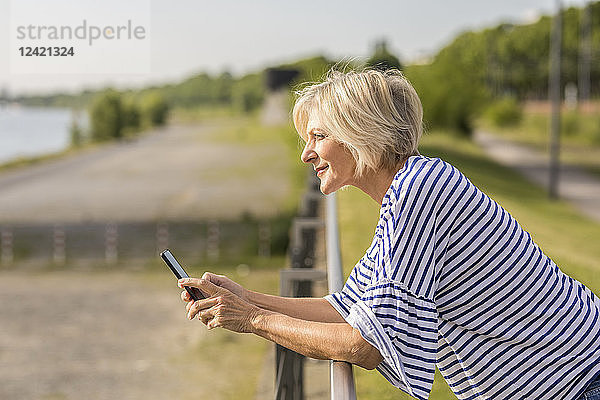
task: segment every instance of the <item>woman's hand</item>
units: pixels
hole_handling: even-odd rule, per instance
[[[216,285],[224,288],[246,301],[248,301],[248,291],[244,287],[227,277],[223,275],[219,275],[209,272],[205,272],[201,279],[204,279]],[[181,295],[183,301],[192,302],[193,300],[187,291],[184,290]]]
[[[244,287],[227,277],[223,275],[219,275],[209,272],[205,272],[201,279],[207,280],[215,285],[226,289],[244,300],[248,301],[247,295],[247,291]],[[187,298],[182,292],[182,297],[184,301],[191,301],[191,297],[187,294]],[[184,291],[185,295],[188,293]]]
[[[236,332],[243,333],[247,333],[252,331],[252,321],[260,311],[259,308],[249,303],[239,296],[226,288],[216,285],[203,277],[202,279],[190,278],[180,279],[178,283],[179,287],[189,286],[199,288],[208,298],[196,301],[192,301],[186,291],[182,291],[182,299],[187,302],[186,309],[190,320],[197,316],[209,329],[220,327]],[[239,285],[225,277],[216,276],[222,279],[220,282],[230,285],[235,289],[243,288]]]

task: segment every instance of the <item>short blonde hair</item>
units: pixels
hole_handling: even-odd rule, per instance
[[[412,155],[418,154],[417,147],[423,131],[423,112],[420,100],[414,88],[398,69],[384,71],[370,70],[342,72],[330,69],[323,82],[311,84],[296,92],[297,98],[292,112],[295,128],[301,136],[306,133],[307,125],[312,112],[317,112],[324,129],[334,139],[346,145],[356,160],[356,176],[361,176],[366,169],[393,169],[400,162]]]

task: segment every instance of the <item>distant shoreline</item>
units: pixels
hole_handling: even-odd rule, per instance
[[[5,106],[0,108],[0,169],[4,169],[18,165],[28,165],[49,158],[55,158],[57,154],[68,152],[71,145],[70,128],[75,118],[79,124],[87,125],[87,121],[83,120],[71,108],[56,108],[20,106]]]
[[[80,149],[70,147],[61,151],[44,154],[37,156],[26,156],[20,157],[2,162],[0,162],[0,173],[10,170],[34,165],[47,161],[56,160],[68,155],[73,154],[78,151],[83,149],[83,147]]]

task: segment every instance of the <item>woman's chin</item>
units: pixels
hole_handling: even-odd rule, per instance
[[[333,185],[328,184],[328,182],[326,181],[321,181],[320,187],[320,191],[325,195],[329,195],[329,194],[333,193],[339,189],[340,188]]]

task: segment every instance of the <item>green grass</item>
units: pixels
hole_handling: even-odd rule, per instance
[[[262,152],[266,149],[273,149],[261,159],[261,163],[254,164],[254,168],[247,168],[243,171],[230,170],[226,168],[206,173],[217,179],[224,174],[231,174],[247,177],[250,182],[253,176],[264,173],[264,163],[276,168],[285,168],[288,173],[291,190],[282,207],[285,212],[296,210],[301,194],[305,189],[306,175],[306,167],[300,162],[300,154],[301,150],[299,138],[294,128],[289,124],[273,126],[265,126],[260,123],[258,116],[239,116],[224,123],[220,123],[220,128],[215,130],[206,138],[212,142],[242,146],[247,152],[258,151]]]
[[[255,399],[258,380],[263,368],[266,351],[272,344],[265,340],[253,335],[238,334],[220,329],[209,331],[205,338],[193,349],[177,358],[174,362],[189,364],[189,380],[199,388],[195,398],[232,399]],[[289,225],[285,220],[295,214],[302,191],[305,190],[305,169],[300,162],[297,135],[291,126],[286,125],[269,127],[262,126],[256,116],[237,116],[228,120],[212,119],[208,124],[215,123],[219,127],[205,139],[212,142],[244,147],[244,152],[260,151],[268,149],[261,161],[287,169],[291,190],[282,208],[285,212],[272,220],[273,240],[277,240],[281,228]],[[286,265],[285,255],[268,258],[249,256],[240,261],[249,266],[234,267],[237,263],[230,260],[215,263],[211,266],[197,264],[190,266],[190,275],[199,275],[206,270],[228,276],[248,288],[265,293],[278,294],[279,281],[279,270]],[[246,177],[249,182],[263,169],[262,163],[254,168],[237,171],[228,170],[211,173],[215,179],[222,178],[222,174],[234,173]],[[274,251],[281,246],[273,243]],[[280,233],[287,234],[287,229]]]
[[[532,236],[537,244],[555,261],[564,272],[584,283],[596,293],[600,293],[600,245],[600,225],[583,217],[567,203],[549,201],[546,192],[532,185],[516,173],[489,160],[478,147],[464,139],[441,132],[434,132],[424,137],[420,150],[423,155],[440,157],[456,166],[477,186],[509,211]],[[342,255],[346,276],[370,243],[378,217],[379,205],[357,189],[349,188],[339,194],[339,212]],[[358,399],[408,399],[411,398],[388,383],[377,372],[355,368]],[[456,399],[437,372],[431,400]]]
[[[235,110],[231,106],[225,105],[207,105],[200,107],[187,108],[181,107],[177,107],[171,110],[169,118],[170,122],[175,123],[193,123],[209,121],[213,121],[219,119],[227,119],[241,115],[241,113]]]
[[[258,381],[263,370],[266,351],[272,344],[265,340],[256,336],[248,334],[238,334],[222,329],[207,331],[205,336],[194,346],[175,356],[171,360],[174,364],[187,366],[186,379],[195,386],[194,395],[188,399],[217,399],[221,400],[250,399],[255,398]],[[198,264],[190,266],[188,272],[193,276],[199,276],[206,270],[220,274],[224,274],[245,286],[265,293],[276,294],[278,287],[278,269],[284,265],[285,259],[281,257],[265,258],[254,257],[247,260],[247,267],[215,265],[208,267]],[[159,278],[165,278],[162,274]]]
[[[186,376],[195,388],[193,398],[222,399],[251,399],[255,397],[259,376],[263,369],[265,354],[271,343],[253,335],[236,334],[222,329],[217,329],[210,332],[192,348],[173,356],[171,363],[188,367]],[[201,121],[216,128],[206,140],[236,146],[243,146],[245,151],[251,152],[257,148],[268,149],[262,161],[278,161],[289,175],[291,191],[285,205],[280,208],[286,212],[271,219],[273,242],[281,242],[289,227],[289,222],[294,214],[305,186],[306,171],[299,159],[298,137],[292,127],[286,125],[270,127],[262,127],[255,116],[241,116],[226,109],[205,109],[193,111],[175,111],[171,121],[189,123]],[[285,256],[281,255],[265,258],[246,254],[235,259],[222,259],[207,266],[197,260],[186,267],[191,276],[199,276],[206,270],[228,276],[246,287],[266,293],[277,294],[279,285],[279,270],[286,265]],[[169,278],[162,262],[153,258],[139,263],[138,267],[131,269],[131,273],[138,273],[144,280],[162,282]],[[224,173],[233,173],[251,182],[256,171],[241,169],[231,169],[224,172],[221,170],[205,173],[216,179],[222,178]],[[76,149],[56,155],[24,160],[10,164],[4,168],[13,168],[64,156],[82,150]],[[109,267],[101,263],[98,267],[89,269],[89,273],[100,274],[128,267],[121,264]],[[46,272],[71,268],[48,265]],[[284,244],[273,243],[273,253],[280,251]],[[49,399],[62,398],[60,393],[49,395]]]
[[[45,163],[51,161],[60,159],[100,146],[98,143],[87,143],[79,147],[69,147],[61,151],[37,156],[23,156],[0,164],[0,172],[32,166]]]

